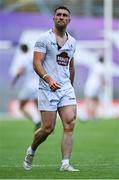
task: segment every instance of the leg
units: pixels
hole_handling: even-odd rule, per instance
[[[26,117],[27,118],[32,120],[33,119],[33,115],[31,111],[27,111],[29,110],[26,108],[27,103],[31,100],[25,99],[27,100],[20,100],[20,109]]]
[[[54,129],[56,121],[56,113],[58,112],[54,111],[50,112],[45,111],[41,111],[42,123],[42,124],[41,128],[36,131],[34,137],[34,139],[32,145],[28,148],[26,156],[23,163],[23,166],[25,170],[30,170],[32,167],[33,155],[34,157],[35,152],[39,145],[45,141],[49,134],[50,135]]]
[[[48,136],[48,135],[52,133],[54,129],[56,121],[56,114],[55,110],[54,112],[51,112],[41,111],[42,123],[42,124],[41,128],[36,131],[35,133],[33,142],[31,148],[32,146],[32,150],[35,151],[40,144],[44,141],[45,141],[45,140]]]
[[[33,121],[36,125],[34,131],[35,131],[41,127],[41,114],[39,110],[38,109],[38,102],[36,98],[34,101],[34,110],[35,112],[33,114]]]
[[[74,105],[69,105],[71,106],[66,106],[59,108],[59,114],[61,118],[64,130],[63,133],[61,148],[62,154],[62,159],[70,159],[72,149],[72,145],[73,139],[72,140],[74,126],[74,122],[76,117],[76,106]]]
[[[31,117],[27,111],[26,112],[25,107],[29,100],[21,100],[19,101],[20,105],[20,109],[27,118],[31,119]]]
[[[97,109],[99,104],[99,99],[97,98],[88,98],[86,101],[86,109],[89,119],[91,118],[95,118],[96,116]]]
[[[35,106],[31,109],[30,110],[26,107],[29,101],[28,99],[26,100],[20,100],[20,109],[23,113],[28,119],[32,120],[32,122],[36,125],[35,130],[39,128],[40,128],[41,122],[41,117],[38,111],[37,106],[36,100],[33,101],[34,105]]]
[[[76,115],[76,105],[70,105],[68,106],[60,107],[58,110],[60,116],[62,121],[64,132],[63,130],[63,134],[61,146],[62,158],[62,164],[60,170],[63,171],[79,171],[79,170],[74,168],[69,164],[69,160],[71,156],[73,140],[73,132],[75,123]]]

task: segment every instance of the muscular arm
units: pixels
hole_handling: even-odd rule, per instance
[[[45,55],[44,53],[38,52],[34,52],[33,63],[33,67],[36,73],[42,78],[44,75],[45,74],[47,73],[43,67],[44,66],[42,66]]]
[[[36,73],[37,73],[42,79],[44,75],[48,73],[46,72],[43,66],[43,62],[45,57],[45,54],[41,52],[36,52],[35,50],[33,60],[33,67]],[[53,79],[48,75],[47,75],[43,80],[47,82],[51,90],[55,91],[60,88],[60,85]]]
[[[74,62],[74,58],[72,58],[70,62],[70,76],[71,84],[73,85],[75,73]]]

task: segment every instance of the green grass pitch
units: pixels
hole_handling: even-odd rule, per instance
[[[89,121],[85,123],[81,123],[77,118],[74,135],[74,143],[72,155],[71,160],[71,164],[80,169],[80,172],[59,172],[60,163],[61,159],[60,146],[62,131],[62,126],[60,121],[58,119],[54,133],[48,137],[48,138],[38,149],[35,157],[33,163],[33,169],[30,171],[25,171],[22,167],[22,162],[27,148],[31,142],[33,137],[33,124],[27,120],[19,120],[2,119],[0,122],[0,179],[118,179],[119,177],[119,119],[115,119],[105,120],[104,119],[93,121]]]

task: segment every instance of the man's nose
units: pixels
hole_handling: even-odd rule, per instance
[[[63,19],[64,18],[62,14],[60,17],[60,19]]]

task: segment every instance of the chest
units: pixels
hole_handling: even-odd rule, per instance
[[[57,44],[61,47],[63,47],[67,40],[67,36],[62,37],[56,36],[56,40]]]

